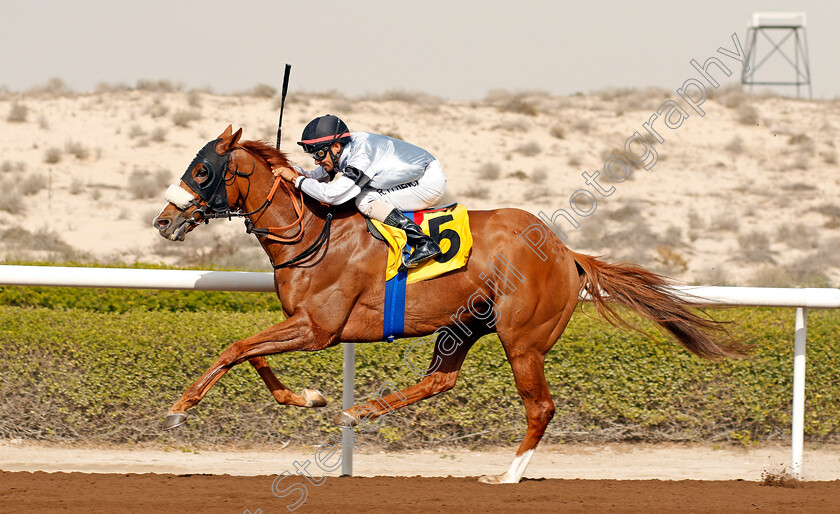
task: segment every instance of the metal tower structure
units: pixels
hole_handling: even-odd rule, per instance
[[[771,85],[796,86],[798,98],[800,94],[800,86],[808,85],[809,98],[812,98],[812,89],[806,33],[806,14],[801,12],[758,12],[753,14],[748,26],[746,41],[747,47],[741,81],[743,85],[749,85],[751,92],[754,85]],[[780,55],[795,71],[794,81],[772,80],[763,80],[756,77],[756,73],[772,56]],[[759,34],[772,46],[762,58],[758,61],[758,42]],[[790,43],[785,45],[791,39]]]

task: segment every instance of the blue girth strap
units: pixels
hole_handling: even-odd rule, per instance
[[[404,333],[405,307],[405,300],[407,280],[407,271],[402,271],[386,282],[384,313],[383,339],[392,342],[395,337],[402,337]],[[403,253],[404,258],[407,258],[411,251],[411,247],[406,243]],[[403,214],[413,221],[415,220],[414,212],[404,212]]]

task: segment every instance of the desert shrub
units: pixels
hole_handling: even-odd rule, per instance
[[[187,127],[192,122],[201,119],[201,116],[199,112],[195,110],[179,110],[172,114],[171,120],[176,126],[183,127]]]
[[[41,174],[36,174],[32,175],[28,174],[18,182],[18,191],[25,196],[33,196],[47,187],[47,179]]]
[[[631,202],[625,204],[610,212],[608,215],[611,220],[622,222],[639,221],[643,220],[641,208],[635,203]]]
[[[73,90],[61,79],[56,77],[48,80],[45,84],[32,87],[26,93],[33,95],[57,97],[64,96],[68,96],[73,94]]]
[[[44,157],[44,162],[49,164],[53,164],[58,163],[61,159],[62,155],[62,151],[58,148],[55,147],[51,147],[45,150]]]
[[[490,196],[490,189],[486,187],[477,185],[470,185],[460,193],[464,196],[470,198],[481,199],[488,199]]]
[[[738,232],[740,226],[740,222],[739,218],[730,214],[723,213],[716,216],[710,221],[709,228],[714,231],[721,231]]]
[[[679,227],[674,225],[670,225],[665,231],[662,238],[662,241],[665,245],[676,248],[677,247],[683,246],[682,236],[683,230]]]
[[[731,109],[739,107],[748,97],[742,90],[742,86],[738,83],[734,83],[721,86],[719,89],[709,88],[708,91],[708,98],[718,102]]]
[[[543,168],[537,168],[532,172],[530,177],[531,181],[535,184],[540,184],[544,183],[548,176],[548,172]]]
[[[601,158],[605,161],[612,156],[620,157],[622,159],[634,170],[640,170],[644,169],[644,162],[639,162],[626,156],[624,149],[619,147],[619,148],[608,149],[601,152]],[[603,173],[602,176],[604,181],[616,183],[615,182],[609,173]],[[625,180],[631,180],[635,177],[635,173],[631,172],[626,176]],[[610,168],[614,170],[618,168],[618,164],[615,164],[616,168]]]
[[[809,157],[807,153],[801,151],[796,153],[792,165],[792,169],[805,170],[809,168]]]
[[[195,109],[199,109],[201,106],[201,93],[199,90],[193,89],[187,93],[187,102],[189,106]]]
[[[580,132],[584,134],[588,134],[591,129],[591,123],[588,119],[584,119],[576,122],[573,126],[573,131]]]
[[[146,135],[146,132],[138,125],[132,125],[129,129],[128,134],[127,132],[128,137],[132,139],[141,137]]]
[[[149,135],[149,140],[155,142],[163,142],[166,140],[167,132],[166,128],[160,127],[155,127]]]
[[[781,242],[792,248],[806,249],[818,247],[819,239],[816,229],[810,226],[800,223],[793,225],[784,224],[780,226],[775,239],[777,242]]]
[[[609,87],[594,92],[593,94],[597,95],[600,100],[605,102],[618,100],[629,96],[636,91],[635,88],[627,87],[622,88],[620,87]]]
[[[743,145],[743,141],[741,137],[736,135],[725,147],[726,150],[735,155],[739,155],[743,153],[744,149]]]
[[[419,91],[408,91],[400,89],[394,89],[386,91],[380,95],[380,100],[385,101],[397,101],[411,104],[424,106],[428,112],[435,112],[437,107],[446,102],[443,98]]]
[[[135,90],[142,91],[164,93],[168,93],[180,91],[183,87],[168,80],[159,80],[139,79],[136,84]]]
[[[0,182],[0,212],[6,212],[12,214],[17,214],[22,213],[25,209],[21,196],[16,186],[13,182]]]
[[[696,278],[693,285],[714,286],[721,286],[728,285],[728,274],[722,266],[717,265],[708,269],[701,271]]]
[[[27,121],[28,113],[29,111],[27,105],[16,102],[13,102],[11,106],[8,114],[6,118],[7,121],[13,123],[22,123]]]
[[[142,199],[151,198],[162,194],[171,181],[170,173],[165,170],[159,170],[155,173],[151,173],[146,170],[133,171],[129,179],[129,189],[133,199]]]
[[[809,152],[813,152],[815,148],[815,144],[812,138],[805,134],[800,133],[798,134],[792,134],[789,139],[788,142],[789,145],[799,146],[801,148]]]
[[[168,105],[167,107],[160,98],[156,98],[148,109],[148,114],[153,118],[160,118],[166,115],[169,111]]]
[[[488,162],[481,165],[475,170],[480,179],[493,181],[499,179],[501,175],[501,167],[497,164]]]
[[[556,124],[551,127],[549,131],[550,135],[558,139],[565,139],[566,132],[564,126]]]
[[[518,153],[524,156],[531,157],[538,155],[542,150],[541,146],[535,141],[531,141],[520,146],[513,150],[516,153]]]
[[[132,87],[125,83],[109,83],[104,81],[98,83],[95,87],[95,93],[114,93],[131,91]]]
[[[703,219],[695,210],[690,210],[688,216],[688,225],[691,230],[702,230],[706,224]]]
[[[737,239],[740,249],[740,258],[746,261],[753,262],[774,262],[770,248],[770,239],[767,234],[759,231],[752,231],[748,233],[739,235]]]
[[[794,183],[790,183],[782,185],[781,188],[782,190],[794,192],[801,192],[812,191],[817,189],[815,185],[799,182]]]
[[[0,239],[6,249],[14,251],[16,255],[28,255],[34,258],[45,258],[52,262],[58,263],[70,261],[82,261],[91,259],[90,255],[75,248],[63,241],[60,234],[48,228],[41,228],[33,233],[21,227],[14,226],[5,230],[0,230]]]
[[[22,172],[26,170],[26,163],[21,161],[13,162],[8,160],[4,160],[0,166],[0,172],[4,172],[4,173],[13,171],[17,171]]]
[[[737,108],[737,118],[738,122],[744,125],[757,125],[759,122],[759,115],[757,109],[753,106],[745,103],[741,105]]]
[[[504,102],[499,106],[499,110],[503,112],[509,112],[531,116],[536,116],[540,113],[535,105],[521,96],[513,96]]]
[[[532,202],[536,201],[553,196],[553,192],[547,188],[543,187],[539,187],[537,188],[527,189],[523,195],[523,200],[526,202]]]
[[[70,140],[65,145],[65,149],[66,153],[73,155],[79,160],[83,160],[87,158],[90,153],[89,149],[79,142]]]
[[[252,88],[248,93],[252,96],[263,98],[270,98],[274,97],[277,93],[277,89],[274,87],[263,83],[259,83]]]
[[[75,177],[71,182],[70,187],[69,185],[68,192],[72,195],[77,195],[83,192],[87,187],[85,183],[81,180]]]
[[[490,128],[493,130],[503,130],[511,132],[520,132],[524,133],[529,131],[531,127],[529,123],[524,119],[512,118],[514,119],[506,119]]]
[[[682,272],[688,270],[688,261],[673,247],[669,245],[660,245],[656,247],[657,260],[668,272]]]
[[[749,285],[759,287],[780,287],[784,288],[797,287],[831,287],[831,282],[822,270],[808,269],[795,266],[779,266],[765,265],[755,272],[750,280]]]
[[[835,218],[840,217],[840,203],[825,203],[819,206],[809,208],[808,210],[812,212],[816,212],[831,218]]]

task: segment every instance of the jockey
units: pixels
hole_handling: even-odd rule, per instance
[[[329,114],[314,119],[304,128],[299,145],[313,157],[318,167],[308,172],[295,166],[297,173],[287,168],[275,171],[275,175],[280,175],[312,198],[329,205],[339,205],[353,199],[360,212],[365,216],[405,231],[408,243],[415,248],[400,269],[416,267],[421,262],[441,255],[441,250],[436,242],[423,232],[415,222],[403,215],[400,211],[417,211],[435,206],[443,197],[446,185],[446,178],[440,163],[433,155],[421,148],[395,138],[366,132],[350,132],[345,123],[337,117]]]

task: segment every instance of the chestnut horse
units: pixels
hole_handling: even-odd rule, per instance
[[[612,323],[627,326],[610,304],[623,305],[658,324],[687,349],[704,358],[742,356],[742,350],[716,321],[695,315],[684,297],[667,286],[663,278],[638,266],[610,264],[570,250],[534,216],[517,208],[469,212],[474,243],[467,266],[430,280],[406,286],[404,337],[437,335],[431,367],[420,383],[382,397],[377,404],[364,404],[365,421],[453,388],[469,348],[482,336],[496,331],[505,351],[527,414],[527,431],[507,472],[480,478],[485,483],[518,483],[555,410],[544,372],[544,357],[562,334],[579,301],[579,295],[588,293],[600,313]],[[246,216],[246,227],[254,232],[274,266],[275,289],[287,319],[252,336],[231,344],[169,410],[164,426],[171,429],[185,422],[186,414],[232,366],[247,361],[253,365],[279,403],[307,407],[323,407],[327,402],[315,389],[296,394],[284,386],[268,367],[265,356],[292,351],[319,351],[342,342],[374,342],[383,340],[384,275],[387,247],[367,233],[365,219],[355,208],[331,208],[299,194],[290,183],[273,175],[272,170],[291,166],[283,153],[261,142],[240,140],[242,129],[233,133],[230,126],[215,140],[204,146],[177,185],[167,190],[167,204],[153,223],[163,237],[179,241],[202,221],[233,215]],[[357,405],[339,414],[333,422],[341,427],[357,425],[361,406]]]

